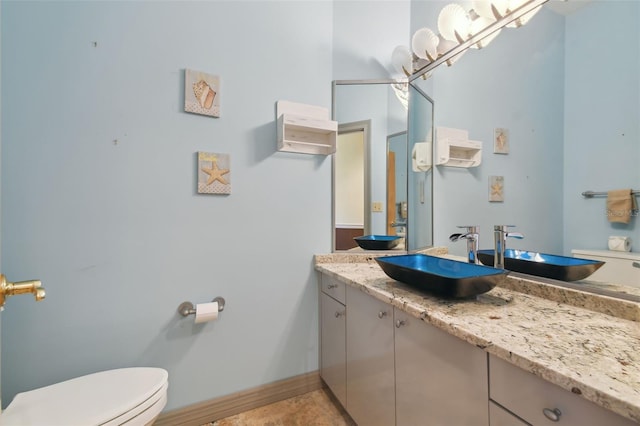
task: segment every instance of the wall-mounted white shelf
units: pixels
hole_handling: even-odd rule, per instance
[[[437,159],[436,164],[445,166],[465,168],[476,167],[481,164],[482,150],[482,142],[468,139],[468,132],[464,130],[438,127],[436,136],[437,146]]]
[[[330,120],[329,109],[321,107],[285,101],[278,101],[276,105],[278,151],[327,155],[335,153],[336,149],[337,129],[337,122]]]

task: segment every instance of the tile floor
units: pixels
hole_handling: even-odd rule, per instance
[[[292,398],[248,411],[237,415],[218,420],[203,426],[357,426],[327,390],[321,389]]]

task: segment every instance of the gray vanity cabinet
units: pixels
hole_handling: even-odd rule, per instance
[[[346,285],[326,274],[321,274],[321,376],[355,422],[362,426],[471,425],[476,426],[577,425],[638,426],[634,422],[587,400],[481,349],[382,301],[354,286]]]
[[[495,402],[532,425],[582,426],[586,425],[627,426],[638,424],[617,414],[596,405],[583,398],[494,356],[490,354],[489,359],[491,401]],[[492,417],[491,426],[500,426],[499,421],[494,422]]]
[[[320,298],[321,304],[320,310],[321,332],[321,360],[320,371],[321,377],[341,404],[346,408],[346,308],[344,304],[345,294],[345,284],[338,281],[326,275],[321,275],[321,294]]]
[[[345,306],[322,292],[321,297],[321,377],[342,405],[346,407],[346,355],[345,318],[346,310]]]
[[[487,355],[483,350],[397,309],[395,309],[395,325],[396,417],[398,426],[413,426],[423,424],[436,425],[464,425],[489,426]]]
[[[393,308],[356,288],[347,285],[346,292],[346,302],[348,310],[346,321],[347,343],[346,349],[347,355],[347,400],[346,409],[356,423],[363,426],[387,426],[395,424],[394,354],[394,341]]]

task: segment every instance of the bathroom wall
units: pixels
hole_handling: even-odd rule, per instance
[[[312,255],[331,250],[331,158],[276,152],[275,101],[286,100],[331,107],[331,80],[388,77],[385,65],[394,46],[407,39],[408,2],[249,1],[181,2],[2,2],[2,227],[3,272],[13,280],[40,278],[47,290],[47,300],[37,303],[27,296],[10,299],[3,314],[2,345],[2,387],[5,406],[19,392],[99,370],[137,365],[166,367],[170,378],[168,410],[318,369],[317,285]],[[209,72],[221,76],[221,117],[216,119],[183,112],[184,68]],[[196,154],[199,150],[230,154],[232,194],[227,196],[196,195]],[[222,295],[228,304],[216,322],[197,325],[175,313],[181,301],[204,302]]]
[[[411,14],[411,0],[372,0],[368,1],[354,0],[334,0],[333,22],[334,28],[333,49],[333,67],[334,79],[347,80],[378,79],[388,79],[391,75],[399,76],[391,64],[391,55],[393,50],[397,45],[406,44],[410,37],[409,26]]]
[[[434,167],[434,244],[448,246],[451,252],[464,256],[466,246],[465,242],[450,243],[447,236],[458,231],[457,225],[480,225],[480,248],[493,248],[493,226],[497,224],[515,225],[527,238],[521,241],[509,240],[509,246],[515,248],[535,248],[541,251],[558,252],[562,251],[563,103],[563,61],[564,37],[562,17],[543,8],[535,17],[536,27],[529,25],[516,29],[507,28],[488,46],[480,50],[469,49],[452,67],[443,66],[435,69],[431,77],[431,92],[425,89],[435,101],[435,125],[469,130],[469,138],[483,143],[482,163],[479,167],[466,169],[440,166]],[[412,11],[412,33],[422,27],[437,28],[437,15],[447,2],[414,1]],[[507,155],[493,154],[493,132],[498,127],[509,128],[511,152]],[[504,203],[489,202],[489,176],[504,176]]]
[[[627,1],[605,2],[599,1],[581,9],[566,18],[566,39],[565,122],[564,168],[571,173],[565,173],[564,251],[568,253],[574,248],[607,250],[608,235],[631,236],[634,251],[640,251],[640,226],[638,217],[633,218],[628,225],[608,222],[606,214],[606,197],[585,198],[580,195],[586,190],[601,191],[628,188],[640,190],[640,84],[640,71],[640,3]]]

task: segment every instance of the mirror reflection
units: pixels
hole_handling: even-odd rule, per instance
[[[468,52],[451,67],[439,66],[426,81],[412,80],[438,102],[436,126],[466,130],[470,139],[482,141],[482,165],[474,168],[436,166],[434,174],[434,244],[448,246],[451,253],[465,256],[464,243],[450,243],[447,237],[461,225],[476,225],[480,227],[479,246],[483,249],[492,249],[494,225],[516,225],[513,230],[524,235],[522,240],[507,239],[507,248],[570,256],[577,250],[608,253],[609,236],[620,236],[632,239],[632,252],[617,257],[638,255],[640,232],[636,210],[628,225],[611,221],[607,213],[607,197],[584,197],[582,193],[589,190],[606,192],[617,189],[640,189],[640,83],[640,32],[638,22],[640,3],[624,1],[589,1],[569,13],[551,1],[524,27],[504,30],[486,49]],[[591,277],[579,282],[584,286],[640,294],[640,289],[628,286],[640,286],[640,268],[635,268],[630,281],[623,281],[613,259]],[[442,6],[443,2],[414,2],[412,13],[431,17]],[[611,276],[599,274],[611,266]],[[625,264],[634,269],[632,259]]]
[[[396,235],[404,238],[406,235],[406,231],[408,215],[407,190],[407,132],[403,131],[395,134],[389,135],[387,139],[387,227],[386,231],[387,235]]]
[[[370,81],[335,81],[333,89],[333,119],[339,123],[337,150],[334,156],[333,205],[334,250],[362,250],[353,239],[359,236],[398,236],[403,238],[394,250],[414,250],[432,245],[432,187],[431,168],[423,164],[422,169],[412,173],[408,172],[416,142],[432,142],[433,103],[423,92],[406,83],[399,83],[389,80]],[[352,149],[356,145],[363,148]],[[425,157],[422,161],[431,160]],[[362,142],[352,142],[357,139]]]
[[[433,246],[433,173],[432,166],[433,160],[434,104],[431,98],[423,91],[413,84],[408,84],[409,97],[408,144],[409,161],[408,171],[408,197],[409,215],[407,239],[407,249],[412,251],[427,247]]]

